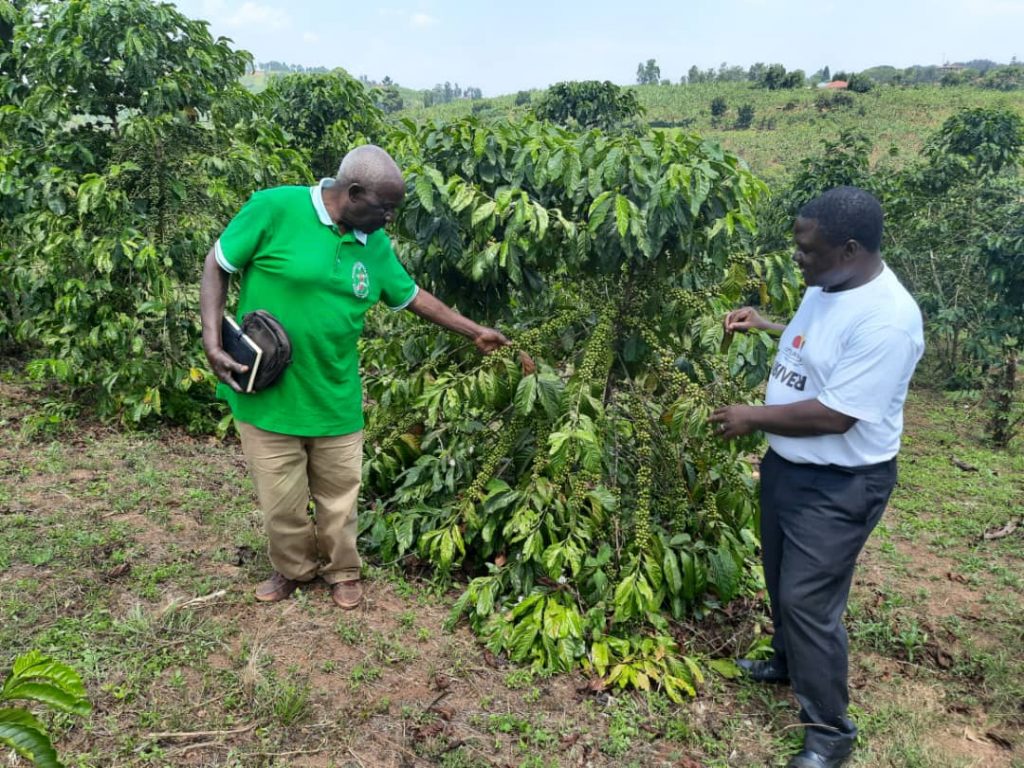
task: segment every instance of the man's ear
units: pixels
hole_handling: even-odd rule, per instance
[[[358,183],[352,182],[346,189],[349,198],[354,200],[365,194],[365,187]]]
[[[843,247],[843,258],[846,260],[852,260],[856,258],[862,249],[863,247],[859,241],[851,238],[846,241]]]

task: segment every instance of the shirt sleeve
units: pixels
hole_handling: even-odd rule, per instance
[[[383,259],[381,299],[391,310],[396,311],[406,308],[415,298],[419,291],[419,288],[398,259],[389,241],[387,245],[387,253]]]
[[[858,330],[855,337],[843,351],[817,399],[826,407],[857,419],[874,424],[884,420],[895,397],[906,389],[921,351],[909,333],[900,328],[891,326],[874,326]]]
[[[214,246],[216,259],[220,267],[230,273],[243,269],[268,241],[271,230],[269,226],[272,220],[271,204],[267,197],[258,191],[252,195],[242,208],[229,223]]]

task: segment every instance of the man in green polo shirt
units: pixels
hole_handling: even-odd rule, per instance
[[[274,575],[256,588],[256,599],[269,602],[287,598],[301,584],[320,576],[332,587],[332,599],[342,608],[354,608],[361,602],[360,559],[356,548],[357,504],[361,474],[363,413],[357,344],[367,310],[380,299],[393,310],[405,309],[470,339],[484,355],[510,342],[498,331],[475,324],[417,286],[397,259],[383,227],[392,220],[406,189],[399,168],[381,147],[362,146],[345,155],[335,179],[325,179],[313,187],[280,187],[256,192],[224,230],[206,258],[201,286],[201,307],[204,348],[211,367],[221,382],[217,391],[231,406],[265,520]],[[237,271],[242,275],[238,318],[259,308],[268,311],[282,323],[292,344],[292,362],[273,386],[259,392],[243,394],[230,374],[247,370],[224,351],[219,334],[229,276]],[[315,503],[315,522],[307,513],[310,495]]]

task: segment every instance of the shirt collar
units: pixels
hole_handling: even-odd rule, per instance
[[[311,200],[319,220],[323,225],[331,227],[335,226],[335,222],[331,218],[325,206],[323,199],[323,189],[332,186],[336,181],[331,178],[324,178],[316,185],[310,187]],[[367,234],[360,230],[352,230],[353,237],[364,246],[367,240]]]

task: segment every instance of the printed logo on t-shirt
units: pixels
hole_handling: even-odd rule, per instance
[[[790,363],[796,366],[801,365],[802,351],[806,344],[807,337],[801,334],[797,334],[792,339],[789,345],[780,347],[780,356]]]
[[[791,341],[789,346],[780,348],[780,356],[784,361],[777,359],[773,365],[770,374],[772,379],[788,387],[801,391],[805,389],[808,377],[802,373],[803,369],[801,352],[806,343],[806,337],[798,333]]]
[[[369,291],[369,274],[364,264],[357,261],[354,265],[352,271],[352,289],[355,296],[359,298],[367,298]]]

